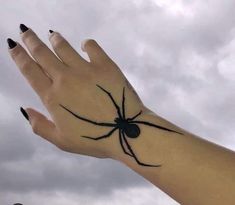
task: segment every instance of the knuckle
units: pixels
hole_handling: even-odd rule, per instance
[[[28,31],[26,32],[21,33],[21,37],[23,42],[26,43],[31,41],[36,37],[37,37],[36,33],[34,32],[32,31],[34,30],[28,29],[30,30],[26,30]]]
[[[62,70],[64,71],[60,71],[57,76],[55,83],[56,86],[59,87],[62,85],[64,85],[68,84],[69,80],[67,79],[72,79],[73,76],[68,72],[66,71],[68,70]]]
[[[54,144],[60,149],[64,151],[69,151],[68,145],[67,147],[66,144],[60,137],[59,140],[58,138]]]
[[[22,73],[27,76],[30,75],[31,71],[32,72],[33,67],[33,63],[31,61],[27,60],[23,62],[22,61],[21,67],[20,65]]]
[[[53,92],[50,92],[46,93],[43,97],[43,101],[45,105],[49,106],[53,106],[55,103],[55,98],[53,94],[51,93]]]
[[[32,47],[31,49],[32,53],[38,53],[36,54],[41,53],[43,52],[45,47],[43,43],[39,43],[41,44],[38,44]]]
[[[65,145],[58,143],[55,145],[60,149],[64,151],[69,151],[67,147]]]
[[[53,43],[53,47],[58,50],[60,50],[64,48],[66,44],[66,41],[62,38],[56,38],[55,42],[54,40]]]
[[[21,55],[22,55],[22,48],[19,46],[15,47],[12,51],[11,49],[11,55],[13,59],[19,58],[17,57]]]
[[[38,135],[40,134],[40,131],[38,125],[35,123],[32,124],[32,129],[35,134]]]
[[[21,34],[22,40],[26,45],[29,49],[31,53],[35,53],[42,52],[46,46],[44,42],[39,39],[36,33],[30,29],[28,31]]]

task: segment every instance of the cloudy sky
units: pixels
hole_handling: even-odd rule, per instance
[[[113,0],[68,0],[53,0],[49,1],[35,0],[28,1],[24,0],[10,1],[0,0],[0,44],[0,67],[1,71],[0,82],[0,204],[11,204],[18,202],[28,205],[50,204],[57,205],[75,205],[79,204],[90,205],[125,205],[129,204],[138,205],[160,204],[167,205],[179,204],[133,171],[116,161],[105,159],[100,159],[63,152],[48,142],[42,139],[33,133],[28,123],[20,113],[19,107],[33,107],[49,117],[49,113],[24,78],[8,54],[6,39],[9,37],[22,43],[19,34],[19,24],[23,23],[32,28],[51,49],[48,39],[48,28],[60,32],[77,50],[84,58],[88,59],[86,53],[82,52],[80,46],[82,40],[86,38],[94,38],[118,65],[129,80],[145,104],[159,115],[188,131],[235,151],[235,17],[234,12],[235,4],[234,0]]]

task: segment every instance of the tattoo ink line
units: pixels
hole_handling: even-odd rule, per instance
[[[125,113],[125,87],[123,87],[122,100],[122,107],[120,108],[114,99],[111,93],[106,90],[102,87],[100,85],[96,84],[96,86],[106,93],[112,102],[115,107],[117,111],[118,116],[114,120],[115,123],[99,122],[93,121],[91,120],[74,113],[64,106],[60,104],[59,105],[63,108],[69,112],[74,116],[79,119],[87,122],[92,124],[100,126],[113,127],[113,129],[106,134],[96,137],[84,136],[80,136],[86,138],[93,140],[98,140],[103,139],[109,137],[117,130],[119,131],[119,139],[121,147],[124,153],[131,157],[133,157],[138,164],[143,166],[152,167],[159,167],[162,165],[153,165],[144,163],[139,161],[132,148],[128,142],[127,137],[130,138],[136,138],[140,135],[140,131],[141,131],[138,125],[139,124],[141,124],[154,127],[165,131],[178,133],[178,134],[182,135],[184,134],[179,132],[148,122],[145,121],[133,120],[137,117],[142,114],[142,110],[140,110],[137,114],[132,117],[128,118],[126,118]]]

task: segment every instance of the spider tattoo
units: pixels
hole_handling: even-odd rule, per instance
[[[87,138],[93,140],[100,140],[109,137],[117,130],[118,130],[119,134],[119,138],[120,144],[124,153],[135,159],[135,160],[139,165],[151,167],[159,167],[162,165],[153,165],[144,163],[139,160],[128,142],[127,138],[137,138],[140,134],[140,129],[138,125],[138,124],[142,124],[150,126],[167,131],[172,132],[174,132],[183,135],[183,134],[173,130],[157,125],[145,121],[135,120],[142,112],[142,110],[132,117],[130,117],[126,118],[125,113],[125,87],[123,87],[122,100],[122,109],[118,106],[110,92],[109,92],[100,86],[101,85],[96,84],[96,86],[106,93],[111,100],[116,109],[118,116],[114,120],[115,123],[99,122],[93,121],[91,120],[74,113],[68,109],[64,106],[60,104],[58,104],[77,118],[79,119],[98,126],[112,127],[114,129],[111,129],[108,133],[98,137],[82,136],[81,137]]]

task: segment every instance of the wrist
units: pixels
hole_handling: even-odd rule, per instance
[[[139,127],[140,131],[138,137],[134,138],[128,137],[125,133],[126,142],[128,142],[129,146],[125,143],[123,143],[123,147],[127,149],[124,149],[129,152],[132,156],[125,153],[119,141],[116,151],[114,148],[112,158],[121,162],[129,166],[135,165],[138,166],[142,166],[141,163],[149,165],[161,165],[169,155],[170,151],[168,149],[170,143],[169,138],[178,133],[172,132],[173,131],[178,131],[176,132],[183,133],[182,129],[171,123],[163,118],[162,118],[150,110],[146,109],[147,110],[137,117],[133,122],[138,122],[134,123]],[[165,131],[163,128],[169,129]],[[168,130],[173,130],[169,132]],[[133,153],[129,150],[131,149]],[[142,123],[146,122],[147,124]],[[149,122],[151,125],[150,127]]]

